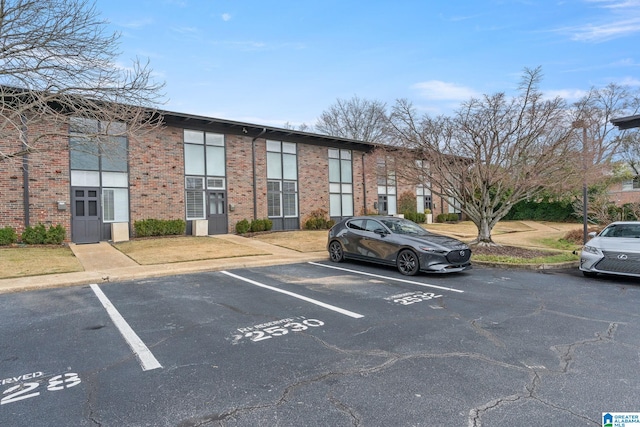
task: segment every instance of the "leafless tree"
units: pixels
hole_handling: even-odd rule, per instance
[[[149,64],[136,59],[130,68],[124,68],[117,63],[119,33],[108,33],[106,22],[101,20],[94,4],[86,0],[0,0],[0,150],[0,165],[22,167],[24,159],[45,158],[41,156],[28,157],[32,154],[47,152],[55,153],[68,148],[69,136],[68,122],[70,117],[83,117],[101,124],[99,133],[124,136],[158,125],[158,114],[154,111],[164,95],[160,93],[164,84],[154,82]],[[90,137],[91,129],[87,128],[84,132]]]
[[[418,117],[411,104],[406,101],[398,101],[392,110],[391,123],[396,138],[427,166],[432,193],[451,198],[477,227],[479,233],[474,243],[492,246],[491,232],[497,222],[507,214],[513,204],[526,199],[533,199],[544,190],[562,186],[566,179],[575,172],[571,166],[569,136],[572,131],[567,119],[564,101],[559,98],[545,100],[537,87],[541,78],[541,69],[525,69],[517,97],[512,98],[500,93],[465,102],[452,117]]]
[[[314,126],[315,130],[321,133],[333,136],[340,137],[369,142],[380,143],[385,142],[387,119],[386,104],[379,101],[362,99],[356,96],[348,100],[339,99],[327,110],[322,113]]]

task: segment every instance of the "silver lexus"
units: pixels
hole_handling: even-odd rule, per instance
[[[640,221],[621,221],[611,223],[599,233],[590,233],[591,238],[583,247],[581,252],[580,269],[585,276],[595,276],[600,273],[640,277]]]

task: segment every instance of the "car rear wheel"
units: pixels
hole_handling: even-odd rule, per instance
[[[397,261],[397,267],[401,274],[411,276],[417,274],[420,268],[419,259],[413,251],[405,249],[398,254]]]
[[[329,253],[331,261],[336,262],[342,262],[344,259],[344,254],[343,249],[341,245],[338,241],[334,241],[330,243],[329,248]]]

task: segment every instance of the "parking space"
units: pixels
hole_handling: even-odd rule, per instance
[[[0,295],[0,397],[0,425],[39,425],[44,419],[63,425],[209,425],[303,424],[368,425],[409,424],[497,425],[490,420],[515,420],[515,412],[546,418],[560,416],[565,425],[597,425],[599,412],[615,410],[637,410],[638,383],[631,378],[637,367],[640,320],[637,310],[640,287],[627,279],[585,279],[573,271],[541,272],[478,268],[462,274],[402,276],[395,269],[356,263],[333,264],[327,262],[205,273],[119,283]],[[584,389],[595,389],[608,380],[607,392],[585,395]]]

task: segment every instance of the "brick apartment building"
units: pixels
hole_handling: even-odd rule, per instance
[[[67,123],[57,124],[60,135],[68,135],[69,151],[29,153],[29,168],[11,168],[0,163],[0,228],[10,226],[20,233],[28,225],[62,225],[67,231],[67,240],[77,243],[88,243],[113,239],[113,234],[132,236],[134,222],[143,219],[184,219],[187,223],[187,234],[210,235],[234,232],[237,221],[266,218],[273,220],[273,230],[299,230],[311,212],[322,209],[334,220],[367,213],[396,214],[397,196],[406,190],[415,193],[419,212],[438,207],[440,212],[456,211],[443,200],[436,204],[427,185],[417,185],[395,179],[395,172],[384,164],[388,154],[374,144],[354,140],[173,112],[163,112],[163,126],[141,135],[110,138],[111,154],[79,148],[84,140],[82,128],[93,127],[99,130],[101,123],[87,119],[73,118]],[[19,137],[11,141],[0,141],[0,149],[19,151]]]

